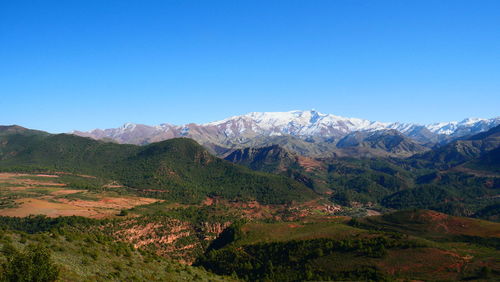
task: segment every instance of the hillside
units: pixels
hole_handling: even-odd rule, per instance
[[[100,225],[100,221],[88,220],[76,217],[63,217],[53,220],[41,217],[34,217],[25,219],[0,217],[0,250],[0,279],[10,281],[52,281],[51,279],[45,280],[44,275],[48,275],[48,269],[61,281],[180,281],[184,280],[195,281],[236,281],[236,279],[218,276],[204,270],[186,265],[164,258],[144,249],[136,249],[132,245],[118,241],[111,237],[99,231],[95,227]]]
[[[249,281],[260,280],[298,281],[314,280],[375,281],[396,279],[401,280],[433,280],[448,281],[494,279],[500,276],[500,264],[495,257],[499,255],[500,224],[471,219],[455,217],[428,211],[406,211],[379,217],[371,217],[361,220],[350,220],[341,218],[326,220],[316,220],[312,219],[285,223],[251,223],[240,225],[234,225],[225,233],[221,234],[220,242],[198,259],[197,264],[219,274],[236,273],[239,277]],[[383,220],[397,218],[397,222]]]
[[[61,171],[91,175],[114,181],[131,188],[141,195],[187,202],[200,202],[208,196],[218,196],[236,200],[255,200],[265,203],[282,203],[310,199],[316,197],[312,191],[299,183],[284,177],[257,172],[230,163],[213,156],[191,139],[174,139],[148,145],[144,147],[111,143],[66,134],[52,135],[34,135],[22,133],[16,133],[0,136],[0,170],[38,170]]]
[[[383,230],[389,230],[408,234],[425,238],[437,240],[445,240],[452,237],[457,238],[466,238],[467,237],[500,238],[500,223],[493,222],[471,218],[452,216],[434,211],[428,210],[410,209],[412,210],[403,210],[378,216],[364,218],[359,220],[359,225],[368,228],[377,228]],[[494,242],[500,243],[500,241],[492,240]],[[496,245],[497,250],[500,245]]]
[[[340,148],[358,147],[374,149],[389,153],[394,156],[404,157],[427,151],[428,149],[410,138],[402,134],[395,130],[384,130],[386,131],[366,132],[358,132],[352,133],[339,140],[335,147]]]
[[[456,215],[467,216],[476,216],[476,212],[493,205],[498,204],[498,190],[500,183],[498,175],[494,172],[495,166],[474,166],[478,170],[469,169],[467,165],[472,166],[475,162],[466,163],[464,168],[457,168],[447,171],[442,171],[434,169],[416,169],[405,167],[405,161],[376,158],[372,159],[332,158],[315,159],[296,156],[279,159],[282,154],[273,154],[268,159],[264,153],[269,150],[249,149],[242,152],[257,152],[253,154],[239,154],[231,155],[237,163],[243,164],[255,169],[259,169],[287,176],[302,182],[316,191],[327,195],[335,203],[352,208],[399,209],[412,207],[431,209]],[[283,169],[282,163],[288,163],[287,168]]]
[[[401,153],[410,148],[424,148],[396,132],[353,133],[342,139],[335,145],[342,150],[351,150],[351,154],[343,154],[338,150],[333,151],[335,156],[326,156],[314,158],[300,156],[278,145],[260,148],[247,148],[234,151],[225,158],[253,169],[284,175],[302,182],[319,193],[327,194],[334,203],[353,208],[398,209],[411,207],[431,209],[456,215],[481,217],[494,219],[499,218],[491,214],[491,208],[498,204],[498,188],[500,184],[498,172],[498,147],[500,143],[498,137],[499,126],[488,131],[455,141],[449,144],[414,155],[406,159],[383,156],[384,150],[397,150]],[[369,148],[364,154],[360,153],[365,146]]]
[[[246,168],[234,165],[224,160],[214,157],[194,141],[190,139],[172,139],[143,147],[138,153],[130,157],[116,169],[118,178],[131,187],[151,188],[155,189],[156,187],[168,189],[172,191],[169,195],[184,201],[188,200],[199,201],[208,196],[237,200],[256,200],[262,203],[284,203],[295,200],[299,201],[316,197],[312,191],[299,183],[284,177],[252,171]],[[147,195],[162,196],[152,192]]]
[[[464,164],[465,167],[470,168],[476,170],[490,172],[500,174],[500,147],[489,151],[485,153],[480,157],[469,161]]]
[[[410,158],[410,160],[414,166],[421,167],[432,167],[442,169],[446,169],[460,164],[473,159],[481,157],[484,154],[499,147],[500,145],[500,126],[496,126],[490,130],[458,140],[425,153],[415,155]]]
[[[278,145],[267,146],[269,147],[237,149],[230,153],[225,159],[234,163],[246,166],[254,170],[273,172],[285,171],[297,162],[297,156]]]

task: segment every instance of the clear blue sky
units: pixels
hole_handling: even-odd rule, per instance
[[[468,117],[492,117],[500,115],[500,1],[496,0],[396,0],[392,1],[350,0],[292,0],[162,1],[90,0],[28,1],[0,1],[0,124],[16,124],[52,132],[116,127],[126,122],[151,124],[168,123],[207,122],[253,111],[283,111],[314,108],[321,112],[373,120],[427,123],[435,121],[459,120]]]

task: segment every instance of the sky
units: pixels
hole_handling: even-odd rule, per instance
[[[397,0],[391,1],[375,0],[229,0],[225,1],[185,0],[136,0],[9,1],[0,0],[0,124],[15,124],[51,132],[117,127],[128,121],[152,125],[163,123],[182,124],[193,122],[204,123],[250,112],[304,110],[315,109],[320,112],[372,120],[412,122],[425,124],[440,121],[462,120],[467,117],[495,117],[500,115],[500,0]]]

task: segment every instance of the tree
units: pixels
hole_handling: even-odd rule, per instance
[[[481,278],[486,279],[491,277],[491,272],[492,274],[491,268],[487,267],[488,266],[483,266],[479,271],[479,278]]]
[[[4,271],[2,280],[19,282],[24,281],[42,282],[55,281],[59,275],[59,268],[55,265],[53,263],[50,257],[51,256],[50,252],[46,247],[39,245],[28,245],[24,251],[14,253],[3,266]]]
[[[128,211],[126,210],[121,210],[119,214],[117,215],[120,216],[127,216],[128,215]]]

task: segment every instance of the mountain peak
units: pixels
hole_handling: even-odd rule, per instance
[[[445,122],[422,125],[412,123],[386,122],[372,121],[364,119],[344,117],[331,114],[326,114],[313,109],[309,110],[296,110],[284,112],[252,112],[242,115],[230,117],[222,120],[203,124],[197,124],[191,123],[179,126],[166,123],[155,126],[127,123],[118,128],[85,132],[74,132],[74,134],[98,139],[109,138],[121,143],[145,144],[178,137],[187,137],[192,138],[205,145],[229,148],[244,145],[256,138],[272,138],[282,136],[294,136],[302,139],[309,138],[326,138],[334,142],[354,132],[374,132],[382,130],[395,130],[423,144],[433,144],[459,137],[474,134],[485,131],[500,124],[500,118],[487,119],[475,118],[467,118],[460,122]]]
[[[126,130],[134,130],[136,128],[137,124],[129,122],[128,122],[124,124],[123,124],[121,128],[121,129]]]
[[[470,117],[468,118],[467,118],[461,121],[459,124],[468,125],[469,125],[479,122],[483,121],[487,121],[486,119],[480,118]]]

